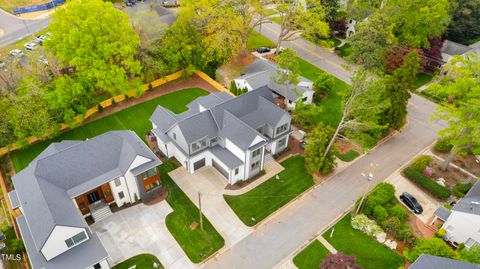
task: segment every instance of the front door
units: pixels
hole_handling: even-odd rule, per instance
[[[99,191],[95,191],[87,195],[87,198],[89,202],[89,204],[92,204],[99,200],[100,200],[100,196],[98,192]]]

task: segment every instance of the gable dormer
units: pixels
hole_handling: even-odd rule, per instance
[[[89,240],[89,236],[85,228],[79,227],[72,227],[56,225],[52,231],[41,249],[41,252],[47,261],[48,261],[69,250]]]

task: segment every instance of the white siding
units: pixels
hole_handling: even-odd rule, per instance
[[[245,160],[245,152],[241,150],[241,149],[228,139],[225,139],[225,148],[231,152],[238,158],[243,161]]]
[[[109,182],[109,186],[110,186],[115,203],[120,207],[127,203],[130,203],[129,190],[128,192],[127,183],[125,177],[119,177],[118,180],[120,181],[120,185],[117,187],[115,183],[115,180]],[[123,199],[119,197],[119,196],[120,191],[124,193],[124,197]]]
[[[99,263],[101,267],[101,269],[110,269],[110,267],[106,259],[105,259],[101,261],[99,261]],[[94,266],[90,267],[87,269],[94,269]]]
[[[87,240],[89,239],[85,229],[84,228],[74,227],[60,226],[56,225],[45,243],[42,248],[41,251],[47,261],[52,259],[70,249],[66,244],[64,240],[68,239],[81,232],[85,232],[87,236]]]
[[[230,184],[233,184],[238,183],[236,182],[246,179],[244,178],[245,172],[245,165],[242,165],[238,167],[238,173],[239,174],[235,175],[235,169],[231,170],[230,175]]]
[[[150,161],[150,159],[140,156],[136,156],[135,160],[132,163],[128,169],[127,172],[124,177],[127,190],[125,194],[125,201],[127,201],[131,203],[135,202],[135,197],[140,200],[140,196],[137,183],[136,178],[130,171],[135,168],[149,161]],[[121,203],[120,206],[122,205]]]
[[[238,89],[242,89],[246,87],[247,87],[248,91],[252,91],[253,89],[249,83],[244,79],[234,79],[236,85]]]
[[[470,238],[474,240],[480,244],[480,215],[470,214],[453,210],[447,221],[443,224],[443,228],[447,231],[447,238],[452,242],[460,243],[464,243]]]

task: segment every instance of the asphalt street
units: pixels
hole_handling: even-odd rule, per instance
[[[6,46],[24,38],[30,35],[34,35],[35,33],[40,31],[44,29],[48,26],[48,22],[52,19],[48,18],[38,19],[22,19],[11,14],[1,9],[0,10],[0,27],[4,32],[0,39],[0,47]],[[4,57],[7,55],[0,55]]]

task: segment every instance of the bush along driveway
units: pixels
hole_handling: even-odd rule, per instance
[[[164,268],[158,259],[154,256],[150,254],[142,254],[135,256],[128,259],[112,267],[112,269],[128,269],[133,267],[134,265],[136,269],[146,269],[155,268],[162,269]],[[157,267],[153,267],[154,262],[156,265],[157,263]]]
[[[301,156],[294,156],[280,163],[286,169],[278,174],[279,179],[272,177],[252,190],[244,194],[236,196],[224,195],[226,201],[240,219],[248,226],[252,226],[264,219],[281,207],[314,185],[314,181],[311,175],[307,173],[304,167],[305,158]]]

